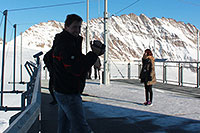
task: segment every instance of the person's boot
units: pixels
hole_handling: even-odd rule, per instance
[[[148,105],[148,101],[146,101],[145,100],[144,105]]]

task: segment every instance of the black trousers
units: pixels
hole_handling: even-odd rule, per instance
[[[99,73],[100,69],[99,68],[95,68],[94,66],[94,75],[96,80],[97,78],[97,74],[98,76],[99,80],[100,78],[100,71]]]
[[[153,96],[152,85],[147,85],[147,83],[145,83],[145,91],[146,101],[148,101],[152,102],[153,98]],[[150,95],[150,99],[149,97]]]
[[[87,79],[91,79],[91,77],[92,69],[90,69],[87,74]]]
[[[54,95],[54,88],[53,83],[53,79],[50,75],[49,84],[49,91],[54,101],[56,101],[56,99]]]

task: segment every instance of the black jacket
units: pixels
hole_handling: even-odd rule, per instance
[[[139,79],[140,78],[141,79],[141,83],[147,83],[147,82],[152,80],[152,76],[151,78],[150,74],[152,70],[152,67],[151,60],[147,58],[143,58],[142,61],[142,69],[140,75]]]
[[[82,54],[82,40],[83,38],[81,36],[77,37],[75,37],[66,31],[64,29],[61,33],[57,34],[54,40],[53,57],[54,78],[55,91],[62,93],[69,94],[73,94],[82,93],[83,90],[85,86],[86,75],[88,71],[95,62],[97,58],[96,54],[92,52],[90,52],[85,55]]]

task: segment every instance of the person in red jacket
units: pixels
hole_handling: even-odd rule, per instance
[[[82,42],[83,38],[79,35],[81,30],[82,18],[75,14],[67,15],[65,22],[65,26],[63,31],[55,36],[54,43],[53,55],[54,83],[54,87],[56,100],[58,104],[58,133],[66,133],[70,132],[85,133],[89,133],[92,131],[89,127],[85,117],[83,108],[82,103],[81,93],[82,93],[85,86],[85,82],[87,74],[96,61],[98,56],[102,55],[105,50],[102,50],[101,47],[95,47],[91,46],[92,51],[88,52],[86,55],[82,54]]]

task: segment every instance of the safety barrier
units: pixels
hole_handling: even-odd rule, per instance
[[[40,130],[40,124],[41,106],[41,65],[39,62],[39,56],[37,57],[33,57],[38,59],[35,65],[30,62],[26,62],[25,66],[28,72],[31,77],[31,79],[29,83],[27,83],[27,91],[22,94],[22,108],[20,113],[16,115],[17,117],[11,122],[9,126],[4,132],[5,133],[18,133],[35,132],[39,132]],[[32,64],[32,65],[34,69],[31,69],[31,64]],[[27,102],[25,105],[25,100],[24,100],[25,98]]]
[[[159,60],[155,60],[155,67],[156,77],[158,82],[173,84],[175,84],[181,86],[188,86],[195,87],[199,88],[200,84],[200,65],[199,67],[200,62],[174,61]],[[109,67],[110,75],[110,79],[138,79],[142,66],[141,60],[135,60],[131,62],[111,62]]]

